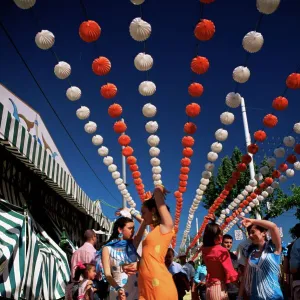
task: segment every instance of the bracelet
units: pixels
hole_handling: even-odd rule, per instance
[[[138,211],[133,208],[130,210],[130,214],[135,217],[138,215],[140,215],[139,211]]]

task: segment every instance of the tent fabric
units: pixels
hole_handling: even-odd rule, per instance
[[[91,200],[78,185],[72,176],[65,171],[55,160],[43,146],[39,144],[35,137],[31,135],[19,121],[15,119],[2,103],[0,103],[0,143],[2,144],[12,153],[28,167],[41,176],[46,183],[60,195],[79,210],[89,215],[107,231],[109,231],[111,226],[110,220],[104,216],[99,205],[94,205],[94,201]]]

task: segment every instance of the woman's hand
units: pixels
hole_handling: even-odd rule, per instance
[[[158,195],[159,196],[163,195],[163,196],[165,200],[166,195],[170,192],[166,190],[164,186],[160,185],[157,185],[155,188],[153,195],[154,197]]]
[[[247,228],[252,225],[253,225],[253,220],[248,218],[244,218],[243,216],[242,221],[242,225]]]
[[[126,296],[125,291],[124,289],[120,289],[119,291],[118,289],[118,300],[126,300]]]
[[[129,264],[126,265],[123,265],[122,268],[123,272],[127,274],[128,275],[135,275],[137,272],[137,262]]]

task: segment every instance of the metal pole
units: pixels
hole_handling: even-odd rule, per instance
[[[122,155],[122,175],[124,184],[126,185],[127,182],[126,177],[126,157]],[[122,207],[125,208],[126,206],[126,200],[123,195]],[[123,145],[122,149],[126,148]],[[120,120],[124,122],[124,119],[122,119]],[[123,135],[126,133],[122,133]]]
[[[196,218],[196,234],[197,234],[199,229],[198,222],[198,218]],[[197,246],[199,246],[199,242],[200,243],[198,238],[197,242]]]
[[[241,97],[241,106],[243,121],[245,137],[247,148],[251,143],[251,137],[250,135],[248,123],[246,109],[245,105],[245,101],[243,97]],[[255,178],[255,172],[253,159],[252,160],[249,165],[250,174],[250,178],[253,179]],[[259,213],[257,211],[256,213],[256,219],[261,219],[261,217]],[[252,158],[253,158],[253,154],[248,153]]]

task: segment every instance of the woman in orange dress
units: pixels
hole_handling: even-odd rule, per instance
[[[168,208],[165,203],[166,190],[160,186],[156,188],[152,197],[144,202],[142,208],[142,213],[143,223],[146,225],[153,225],[154,229],[149,233],[143,243],[141,261],[137,264],[132,264],[123,267],[124,271],[130,274],[138,270],[139,274],[138,280],[139,296],[139,300],[174,300],[178,299],[177,291],[171,274],[165,266],[165,257],[169,246],[174,235],[173,225],[173,221]]]

